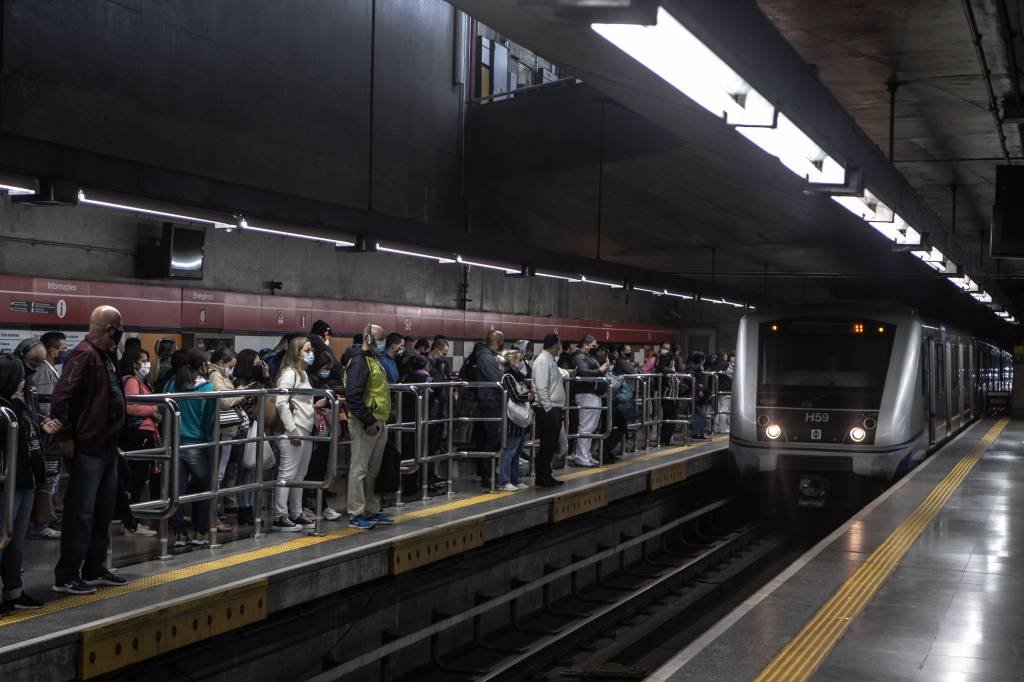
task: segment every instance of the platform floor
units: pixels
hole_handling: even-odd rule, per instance
[[[647,679],[657,682],[693,680],[966,680],[993,682],[1024,680],[1024,420],[980,420],[810,551]]]
[[[222,593],[227,589],[260,580],[268,581],[268,614],[389,574],[389,552],[395,543],[453,524],[484,520],[488,540],[551,522],[554,499],[604,486],[609,501],[650,490],[651,471],[683,466],[687,477],[727,464],[727,437],[721,436],[702,444],[666,448],[632,456],[603,468],[567,470],[559,475],[567,484],[558,488],[529,489],[515,493],[482,494],[478,489],[426,503],[410,502],[400,510],[391,509],[397,525],[366,532],[348,528],[346,520],[326,524],[326,534],[320,537],[290,533],[271,533],[260,539],[247,538],[224,544],[220,549],[202,549],[178,555],[169,561],[145,561],[120,568],[130,584],[119,588],[102,588],[94,595],[67,597],[50,592],[52,564],[36,556],[26,574],[26,591],[48,602],[41,611],[19,611],[0,619],[0,679],[15,679],[31,670],[33,680],[68,679],[79,665],[80,639],[84,632],[128,617]],[[28,550],[55,553],[57,543],[34,541]]]

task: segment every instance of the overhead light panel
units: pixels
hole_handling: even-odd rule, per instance
[[[952,283],[963,291],[969,293],[978,291],[979,289],[978,285],[967,275],[959,276],[948,277],[947,279]]]
[[[894,213],[892,219],[888,221],[869,221],[869,224],[889,240],[896,244],[905,245],[917,245],[921,244],[921,234],[907,223],[902,217]]]
[[[10,184],[0,184],[0,191],[6,191],[10,196],[30,195],[35,194],[36,190],[32,188]]]
[[[981,303],[989,303],[993,301],[991,295],[984,291],[980,291],[978,292],[970,294],[974,299]]]
[[[585,283],[595,285],[604,286],[613,289],[622,289],[623,287],[622,283],[611,282],[590,278],[584,275],[580,275],[579,281]]]
[[[668,12],[663,8],[658,8],[657,23],[652,26],[594,23],[591,28],[604,38],[642,64],[708,111],[734,125],[771,125],[775,116],[774,106]]]
[[[841,184],[845,182],[846,172],[843,166],[837,162],[823,150],[785,115],[779,112],[774,126],[738,126],[735,130],[769,154],[776,157],[784,166],[798,176],[812,183]]]
[[[574,283],[580,282],[579,277],[568,276],[555,273],[536,271],[535,274],[538,277],[553,279]]]
[[[207,224],[225,228],[235,228],[234,224],[228,222],[225,215],[225,221],[219,221],[211,217],[202,217],[195,215],[180,213],[173,209],[165,208],[157,204],[140,205],[131,203],[124,203],[121,199],[99,195],[87,194],[85,190],[79,190],[78,195],[79,203],[90,205],[171,219],[180,221]]]
[[[465,259],[460,255],[456,255],[455,262],[463,265],[504,272],[506,274],[522,274],[521,268],[514,268],[509,266],[493,263]]]
[[[250,231],[275,236],[285,237],[327,244],[330,244],[336,247],[345,247],[354,246],[356,242],[336,238],[313,235],[286,230],[249,224],[246,219],[241,219],[238,223],[238,228],[244,231]]]
[[[934,247],[930,249],[917,249],[911,250],[912,254],[937,272],[942,273],[946,268],[945,263],[946,259],[943,253],[938,249]]]
[[[431,253],[403,245],[383,242],[376,242],[376,251],[380,252],[432,260],[441,264],[448,264],[458,262],[453,258],[438,254],[440,252]]]
[[[894,212],[869,190],[865,189],[862,195],[856,196],[833,195],[831,198],[836,202],[858,217],[867,222],[891,222],[894,217]]]

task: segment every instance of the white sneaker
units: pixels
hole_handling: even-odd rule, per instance
[[[516,492],[520,489],[515,486],[513,483],[508,483],[498,487],[498,490],[504,492]]]
[[[527,484],[523,483],[517,483],[519,484],[515,484],[515,487],[520,490],[527,489],[530,487]]]
[[[322,515],[325,520],[329,521],[333,521],[338,520],[342,515],[331,507],[325,507]]]
[[[596,467],[601,465],[599,460],[595,459],[596,458],[591,457],[589,461],[590,465]]]
[[[596,465],[589,460],[581,460],[574,457],[569,460],[571,465],[582,467],[592,467]]]

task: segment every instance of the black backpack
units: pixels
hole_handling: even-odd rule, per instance
[[[462,367],[460,371],[460,377],[462,381],[473,382],[479,381],[479,368],[478,363],[479,347],[474,347],[473,351],[465,359]]]

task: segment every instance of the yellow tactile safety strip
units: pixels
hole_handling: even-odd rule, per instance
[[[794,638],[778,653],[756,678],[757,682],[796,681],[809,679],[866,605],[870,599],[902,559],[904,555],[930,523],[1009,422],[1005,417],[997,422],[920,504],[853,573]]]
[[[129,581],[126,586],[101,588],[94,594],[62,597],[46,602],[42,608],[37,610],[16,610],[0,620],[0,628],[12,625],[31,619],[49,615],[123,595],[155,587],[219,570],[297,550],[365,532],[352,528],[345,527],[328,533],[323,536],[306,536],[274,545],[260,548]],[[397,522],[424,518],[484,503],[514,494],[510,493],[488,493],[435,506],[420,509],[395,516]],[[581,478],[616,469],[634,463],[654,460],[694,448],[695,444],[670,448],[645,455],[634,456],[626,460],[596,469],[587,469],[559,476],[563,479]],[[719,442],[728,438],[722,435],[711,442]]]

